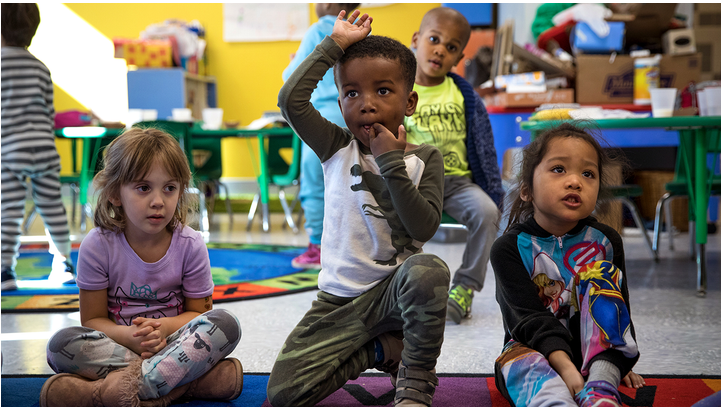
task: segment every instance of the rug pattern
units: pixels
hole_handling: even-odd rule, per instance
[[[621,386],[623,405],[627,407],[689,407],[703,399],[721,391],[721,376],[663,376],[644,375],[647,383],[646,387],[636,390]],[[505,400],[495,386],[493,377],[489,375],[474,375],[440,374],[433,405],[437,407],[509,407],[510,403]],[[365,374],[355,380],[351,381],[316,406],[324,407],[391,406],[394,392],[388,377],[375,374]],[[2,405],[16,407],[37,407],[40,390],[48,376],[26,375],[3,375],[1,380],[2,390]],[[230,406],[235,407],[265,407],[270,405],[266,400],[267,374],[245,374],[244,379],[244,387],[241,396],[237,399],[227,403],[195,400],[183,405],[190,407]],[[713,406],[718,404],[708,404],[703,407]]]
[[[260,298],[317,289],[318,269],[302,270],[293,268],[290,261],[307,248],[290,246],[223,243],[207,243],[214,284],[213,300],[217,303]],[[4,292],[1,299],[1,308],[3,312],[69,312],[78,310],[78,289],[75,285],[57,287],[42,286],[50,272],[52,257],[47,251],[47,245],[22,245],[16,269],[19,281],[24,281],[34,285],[20,288],[16,291]],[[77,265],[77,244],[71,254],[71,260]]]

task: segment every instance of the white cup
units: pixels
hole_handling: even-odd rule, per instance
[[[142,112],[142,117],[143,121],[153,121],[157,120],[158,115],[158,111],[155,109],[143,109]]]
[[[710,88],[704,88],[705,100],[706,108],[708,116],[721,116],[721,87],[714,87]]]
[[[193,119],[192,117],[192,113],[191,109],[185,108],[176,108],[172,109],[172,120],[177,121],[181,121],[185,122],[194,120]]]
[[[223,119],[223,108],[206,108],[202,110],[203,123],[203,128],[209,130],[217,130],[221,128]]]
[[[677,89],[673,88],[650,88],[652,107],[652,113],[654,118],[665,117],[672,117],[674,108],[675,106]]]
[[[143,121],[143,110],[141,109],[129,109],[128,112],[127,116],[125,121],[127,130],[133,126],[133,125],[139,122]]]

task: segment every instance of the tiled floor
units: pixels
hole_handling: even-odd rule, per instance
[[[708,294],[706,298],[697,298],[695,263],[688,256],[688,234],[679,234],[675,240],[676,251],[670,252],[666,242],[662,241],[661,261],[657,264],[652,261],[640,235],[633,229],[628,229],[624,237],[632,314],[642,355],[634,371],[643,374],[721,374],[721,235],[711,235],[707,245],[708,277]],[[263,299],[217,304],[216,307],[232,310],[241,321],[243,336],[233,355],[241,360],[246,372],[270,372],[277,353],[287,335],[309,307],[317,291]],[[442,352],[437,367],[438,373],[492,373],[494,360],[501,350],[503,337],[502,319],[495,298],[495,280],[490,269],[484,289],[474,298],[473,317],[459,325],[447,322]],[[2,314],[3,374],[37,374],[52,373],[46,362],[45,349],[48,337],[59,328],[79,324],[78,313]],[[275,243],[302,246],[307,245],[307,238],[302,230],[297,236],[280,227],[282,220],[278,215],[273,214],[271,233],[262,234],[257,221],[252,232],[245,232],[245,215],[235,214],[235,224],[230,228],[227,215],[217,213],[211,226],[210,241],[221,242]],[[425,251],[437,254],[454,270],[460,265],[464,243],[441,243],[432,241],[425,245]],[[29,234],[42,235],[42,228],[37,220]]]

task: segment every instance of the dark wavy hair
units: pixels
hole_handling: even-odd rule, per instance
[[[1,11],[1,21],[2,26],[1,30],[2,36],[5,41],[6,45],[26,48],[29,47],[40,23],[40,18],[39,9],[36,3],[3,3],[0,5]]]
[[[522,192],[533,197],[533,183],[535,170],[547,152],[549,144],[554,139],[564,137],[581,139],[591,145],[597,153],[599,178],[599,192],[596,207],[598,208],[599,202],[609,199],[611,195],[607,188],[610,184],[609,175],[606,170],[613,166],[619,166],[624,174],[629,167],[628,163],[621,151],[608,145],[600,135],[593,122],[578,121],[574,122],[565,122],[542,133],[523,149],[522,161],[515,185],[508,195],[508,199],[512,202],[508,210],[508,221],[507,232],[515,224],[524,222],[533,216],[534,208],[531,201],[524,201],[521,197]]]
[[[179,199],[172,219],[166,227],[171,233],[180,224],[186,225],[190,203],[186,190],[192,183],[190,170],[186,155],[175,138],[159,129],[133,127],[119,136],[108,145],[104,152],[103,161],[103,169],[94,177],[94,184],[98,197],[94,215],[94,222],[97,227],[116,232],[122,231],[126,226],[126,218],[122,206],[114,206],[109,199],[119,197],[121,187],[125,184],[145,178],[157,159],[169,175],[179,182]]]
[[[375,35],[371,35],[351,45],[346,49],[344,54],[337,62],[334,67],[334,73],[336,80],[336,85],[339,77],[339,70],[349,61],[359,58],[383,58],[392,61],[398,61],[399,63],[402,77],[407,87],[408,92],[412,91],[415,80],[416,70],[416,58],[412,51],[407,47],[398,41],[389,37]]]

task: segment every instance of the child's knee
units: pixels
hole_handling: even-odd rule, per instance
[[[408,281],[411,281],[428,286],[448,286],[450,282],[450,272],[446,263],[436,255],[427,253],[410,256],[405,262],[402,267],[407,275]]]
[[[47,349],[49,352],[56,353],[62,352],[72,341],[81,337],[82,335],[94,332],[94,330],[92,329],[80,326],[74,326],[61,329],[54,334],[53,335],[48,342]]]
[[[225,334],[228,341],[232,343],[238,342],[242,334],[240,324],[235,315],[229,311],[224,309],[213,309],[203,314],[210,322],[217,326]]]

